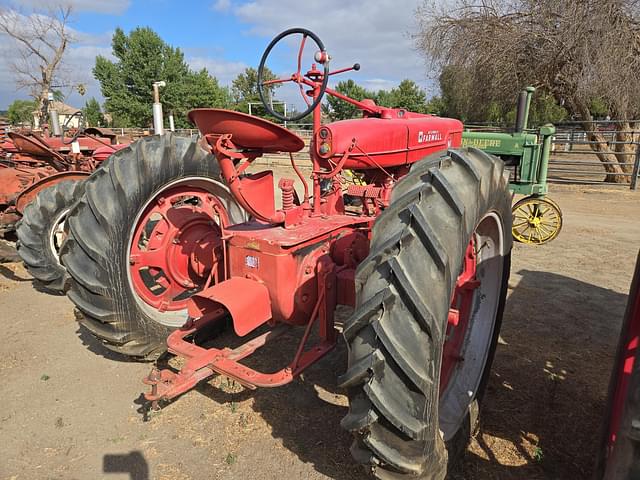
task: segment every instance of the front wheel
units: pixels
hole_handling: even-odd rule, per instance
[[[550,242],[558,236],[562,228],[562,213],[558,204],[547,197],[528,196],[518,201],[513,207],[513,219],[512,234],[514,239],[522,243],[539,245]]]
[[[65,180],[41,191],[36,197],[24,210],[22,218],[17,224],[16,233],[18,238],[17,250],[29,273],[49,291],[53,293],[64,294],[68,283],[68,273],[60,261],[60,249],[66,237],[65,228],[65,223],[68,212],[84,191],[84,181]]]
[[[474,149],[463,149],[423,160],[395,187],[390,207],[381,214],[374,226],[370,254],[359,267],[356,276],[357,308],[345,325],[344,335],[349,347],[348,369],[341,379],[350,399],[349,413],[342,421],[343,426],[354,434],[353,456],[380,478],[403,478],[441,479],[464,450],[477,422],[480,401],[487,382],[500,328],[510,266],[511,230],[510,196],[501,160]]]

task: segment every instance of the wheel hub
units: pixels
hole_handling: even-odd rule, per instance
[[[185,309],[189,297],[212,283],[219,281],[224,273],[223,260],[222,227],[228,223],[224,207],[215,196],[203,189],[185,185],[170,188],[157,194],[144,210],[133,230],[128,260],[133,290],[146,304],[162,312]]]
[[[539,227],[539,226],[542,222],[541,223],[541,218],[537,216],[532,216],[534,217],[529,217],[529,223],[530,227],[535,228]]]
[[[520,242],[532,244],[542,244],[554,239],[558,234],[562,226],[562,215],[558,206],[548,198],[536,197],[527,197],[517,202],[513,209],[513,218],[512,233],[514,238]]]
[[[464,342],[471,319],[473,298],[476,290],[480,286],[480,282],[476,276],[476,258],[475,241],[473,238],[466,249],[462,271],[457,279],[449,312],[445,343],[444,343],[440,382],[440,391],[444,391],[449,383],[459,362],[463,362],[464,358],[462,354],[464,347]]]
[[[451,440],[469,413],[469,408],[482,388],[482,383],[487,374],[487,365],[491,363],[492,353],[497,341],[496,329],[499,329],[500,300],[506,294],[504,273],[505,261],[505,243],[502,223],[497,213],[491,212],[484,217],[477,226],[465,251],[460,274],[457,278],[451,301],[440,370],[439,399],[439,426],[445,441]]]

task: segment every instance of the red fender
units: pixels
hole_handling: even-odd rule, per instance
[[[77,181],[82,181],[91,175],[91,172],[74,171],[70,172],[61,172],[44,178],[38,181],[22,192],[16,197],[15,205],[18,212],[22,213],[27,205],[33,201],[39,192],[53,185],[66,180]]]
[[[189,300],[188,310],[190,317],[199,318],[206,312],[211,312],[211,303],[223,305],[229,312],[232,318],[235,332],[239,336],[244,336],[271,319],[271,304],[268,290],[264,284],[251,279],[240,277],[233,277],[206,289],[192,296]]]

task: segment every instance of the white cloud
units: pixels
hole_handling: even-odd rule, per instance
[[[62,93],[68,94],[67,103],[77,107],[82,107],[86,101],[92,97],[102,100],[99,82],[93,77],[92,70],[95,65],[95,59],[97,55],[101,55],[110,59],[114,58],[111,52],[111,48],[107,46],[93,45],[82,45],[70,48],[67,53],[64,63],[64,68],[67,78],[72,78],[74,84],[82,84],[86,87],[86,92],[84,96],[79,95],[76,89],[68,89]]]
[[[230,10],[231,4],[230,0],[216,0],[213,4],[211,8],[216,11],[221,12],[226,12]]]
[[[221,85],[229,85],[233,79],[248,66],[242,62],[234,62],[225,60],[218,58],[213,58],[205,56],[194,56],[185,58],[191,69],[196,71],[205,68],[208,70],[209,74],[217,78],[217,79]]]
[[[108,14],[121,14],[128,9],[131,0],[10,0],[10,3],[13,7],[35,9],[39,11],[45,11],[51,9],[56,9],[61,6],[71,6],[74,12],[92,12]]]
[[[393,80],[382,78],[369,78],[357,81],[365,88],[371,90],[389,90],[397,86],[399,82],[395,80]]]
[[[78,107],[82,106],[88,98],[94,97],[101,98],[99,84],[93,77],[91,71],[95,63],[96,54],[111,57],[110,43],[112,32],[105,32],[101,34],[89,34],[70,27],[66,27],[72,39],[72,43],[68,46],[58,70],[57,78],[67,86],[59,88],[67,97],[66,102]],[[8,61],[0,62],[0,109],[4,109],[16,98],[29,98],[29,89],[17,89],[16,78],[11,65],[12,60],[16,58],[17,43],[6,35],[0,35],[0,57]],[[8,12],[14,16],[16,26],[27,26],[29,17],[14,10]],[[87,88],[85,96],[80,96],[76,88],[81,83]],[[33,13],[30,15],[42,19],[46,23],[47,16],[41,13]],[[37,65],[33,64],[31,69],[37,72]],[[56,44],[56,39],[52,37],[52,42]]]
[[[74,85],[83,84],[87,90],[84,96],[79,95],[76,88],[61,88],[62,92],[68,96],[66,102],[80,108],[90,97],[95,97],[102,101],[99,82],[93,77],[92,70],[95,65],[95,56],[100,55],[113,59],[110,45],[113,33],[109,31],[97,34],[92,34],[69,28],[73,41],[65,53],[64,58],[59,70],[59,77]],[[222,58],[224,51],[220,48],[198,48],[196,49],[187,49],[185,57],[190,67],[195,71],[206,67],[210,74],[216,77],[222,85],[229,85],[234,78],[248,66],[244,63],[229,61]],[[16,89],[16,79],[8,60],[15,57],[15,42],[5,35],[0,35],[0,57],[8,61],[0,62],[0,109],[5,109],[15,99],[29,98],[29,91]],[[25,24],[26,16],[13,10],[17,25]],[[44,14],[32,14],[41,16]]]
[[[313,0],[300,4],[299,0],[254,0],[247,3],[237,5],[231,9],[238,19],[249,26],[247,34],[271,37],[287,28],[302,27],[309,29],[318,35],[333,58],[333,67],[337,68],[357,62],[361,64],[361,71],[348,74],[351,78],[369,88],[391,88],[405,78],[411,79],[424,87],[431,87],[423,58],[415,49],[410,35],[416,30],[415,12],[420,0],[377,0],[373,2],[347,2],[343,0]]]

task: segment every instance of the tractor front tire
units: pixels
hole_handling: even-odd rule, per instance
[[[349,412],[341,424],[355,436],[351,451],[355,459],[379,478],[442,479],[464,450],[477,423],[480,401],[487,382],[500,328],[510,266],[511,236],[510,194],[502,160],[476,149],[461,149],[431,156],[416,164],[394,189],[390,205],[377,219],[373,228],[370,254],[358,268],[356,276],[357,305],[343,332],[349,348],[348,369],[340,380],[350,399]],[[468,302],[454,300],[459,296]]]
[[[67,288],[69,278],[65,267],[61,264],[59,254],[65,237],[64,226],[67,214],[73,205],[82,194],[84,190],[84,181],[66,180],[51,186],[39,192],[35,199],[24,210],[21,220],[17,223],[16,234],[18,238],[17,247],[18,253],[30,274],[49,292],[57,294],[64,294]]]
[[[162,136],[146,137],[115,153],[86,181],[85,192],[68,216],[68,237],[62,249],[61,258],[72,279],[68,296],[75,305],[79,323],[110,350],[141,360],[152,360],[165,351],[167,335],[184,324],[187,318],[186,301],[191,294],[203,288],[208,280],[207,270],[198,262],[212,260],[212,242],[200,246],[199,240],[208,240],[211,232],[219,231],[218,221],[224,216],[231,225],[244,220],[246,214],[235,202],[221,179],[217,161],[200,146],[196,138],[185,138],[168,133]],[[176,266],[172,256],[177,256],[182,263]],[[174,279],[179,277],[182,284],[178,285]],[[188,239],[179,238],[184,234]]]

